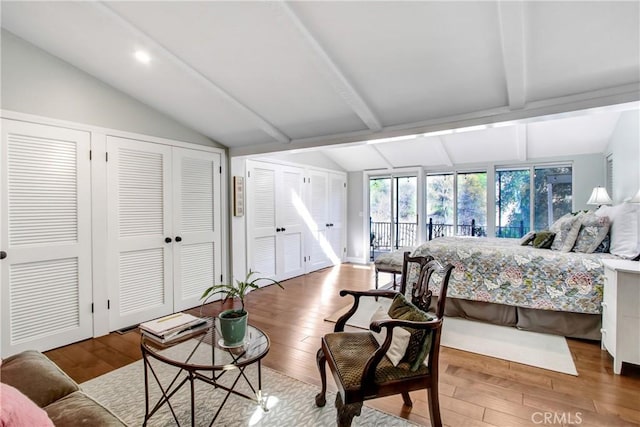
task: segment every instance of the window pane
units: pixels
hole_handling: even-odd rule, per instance
[[[395,193],[396,199],[394,201],[397,213],[397,221],[394,225],[395,237],[395,241],[394,248],[416,245],[417,227],[417,177],[413,176],[407,177],[400,177],[394,178],[396,185],[396,189]]]
[[[486,182],[486,172],[479,172],[475,173],[460,173],[457,177],[457,235],[486,235],[486,215],[487,211],[486,200],[487,191]]]
[[[454,178],[453,174],[443,174],[439,175],[427,175],[426,179],[427,195],[426,193],[427,207],[427,224],[431,223],[432,227],[429,227],[428,234],[428,238],[432,238],[454,234],[453,220],[454,204]]]
[[[565,214],[571,212],[572,206],[572,167],[553,167],[551,168],[535,168],[535,175],[534,180],[535,190],[534,213],[534,224],[535,230],[541,230],[548,229],[553,222]]]
[[[376,248],[384,248],[389,249],[391,246],[391,178],[370,178],[370,235],[372,242]]]
[[[521,170],[496,170],[496,237],[504,237],[517,238],[521,237],[529,231],[530,227],[530,172],[528,168]]]

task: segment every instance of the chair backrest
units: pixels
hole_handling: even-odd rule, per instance
[[[429,288],[429,284],[434,273],[437,273],[440,277],[439,293],[438,300],[435,312],[436,317],[441,318],[444,316],[444,312],[449,280],[454,266],[450,264],[443,266],[436,260],[432,258],[421,268],[417,284],[414,287],[412,293],[412,303],[424,311],[428,311],[432,294]]]
[[[423,268],[429,261],[433,260],[433,257],[429,255],[425,256],[419,256],[411,257],[409,251],[405,251],[404,254],[401,279],[400,293],[405,294],[407,289],[408,279],[411,272],[411,268],[415,265],[416,270],[416,274],[412,276],[417,278],[416,282],[413,284],[415,289],[415,283],[419,283],[419,275]]]

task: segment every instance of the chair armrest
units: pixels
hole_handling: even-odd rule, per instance
[[[403,327],[417,329],[421,329],[432,330],[436,329],[442,325],[442,319],[435,318],[435,319],[428,321],[424,322],[420,321],[414,321],[394,319],[381,320],[375,321],[370,323],[370,330],[376,332],[380,332],[383,326],[387,328],[388,336],[392,329],[396,327]]]
[[[397,291],[385,290],[374,290],[363,291],[351,290],[341,290],[339,294],[342,297],[349,295],[354,296],[354,301],[352,307],[336,321],[336,324],[334,328],[334,332],[343,332],[347,321],[356,312],[359,305],[359,298],[363,296],[377,297],[394,298],[398,293]]]
[[[347,295],[351,295],[357,298],[363,296],[381,297],[393,298],[399,293],[398,291],[378,289],[373,289],[365,291],[351,290],[346,290],[342,289],[339,294],[342,298]]]

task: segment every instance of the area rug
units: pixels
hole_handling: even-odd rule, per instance
[[[263,426],[336,426],[335,393],[327,393],[327,405],[319,409],[315,404],[315,395],[319,392],[319,388],[284,375],[262,366],[262,387],[268,411],[264,411],[256,402],[233,395],[227,400],[214,425],[234,427]],[[83,390],[117,414],[130,426],[139,426],[143,424],[145,409],[144,376],[144,368],[142,360],[131,364],[81,384]],[[196,426],[207,426],[227,393],[200,381],[196,381]],[[363,405],[361,416],[354,418],[353,426],[412,426],[416,424]],[[186,385],[170,399],[181,425],[190,425],[190,394]],[[169,409],[166,405],[150,418],[148,426],[176,426],[175,421]],[[153,365],[164,384],[171,380],[177,369],[154,360]],[[153,386],[150,400],[153,406],[160,396],[159,390],[151,377],[150,382]],[[253,382],[257,377],[257,365],[250,366],[244,371]],[[242,378],[238,384],[238,390],[251,395],[251,391]],[[234,380],[236,375],[225,375],[227,381]],[[174,357],[181,357],[186,355],[174,353]]]
[[[500,326],[458,318],[446,317],[443,326],[441,345],[452,348],[484,355],[563,373],[577,376],[578,374],[565,338],[561,336],[525,331],[510,327]],[[387,310],[391,299],[381,298],[377,301],[373,298],[366,297],[362,298],[357,311],[346,324],[358,328],[368,329],[371,316],[379,306]],[[324,320],[336,322],[338,318],[349,310],[351,304],[342,308]]]

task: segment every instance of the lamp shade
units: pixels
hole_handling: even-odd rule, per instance
[[[632,203],[640,203],[640,188],[637,193],[635,195],[630,201]]]
[[[609,196],[605,187],[595,187],[592,192],[591,196],[587,202],[587,204],[592,205],[612,205],[612,200]]]

